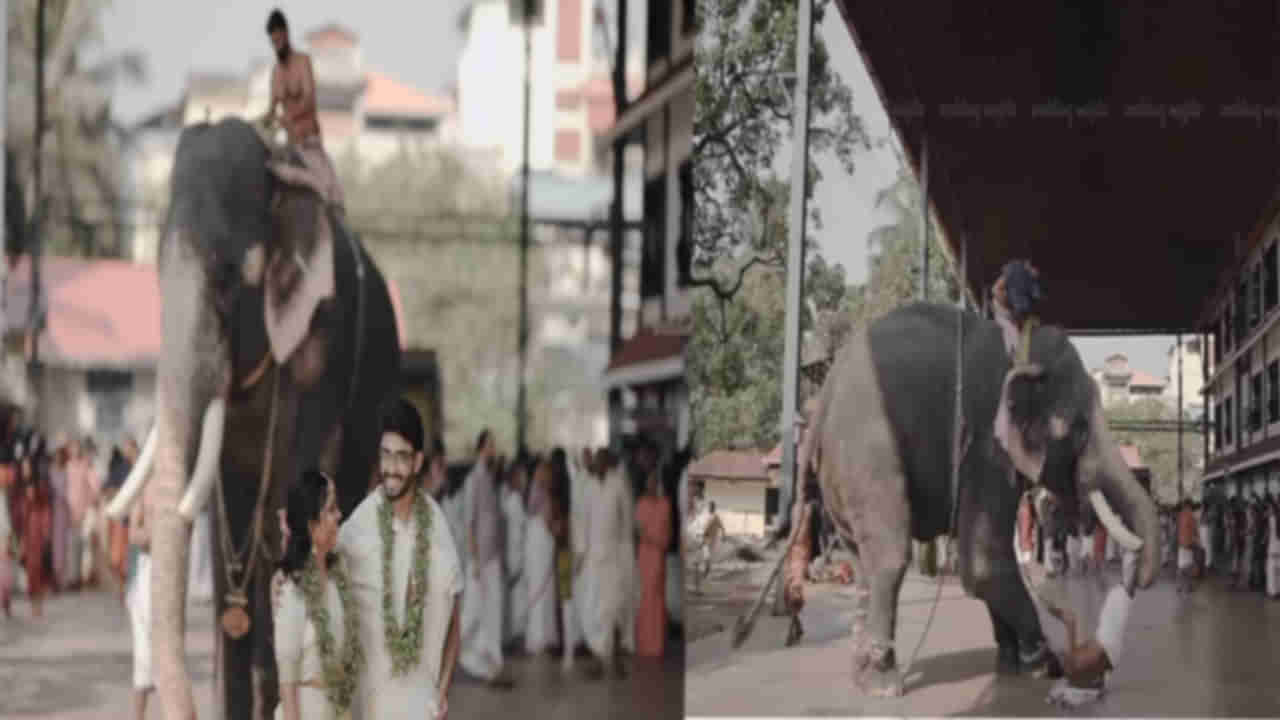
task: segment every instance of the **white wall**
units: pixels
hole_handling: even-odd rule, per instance
[[[765,503],[766,483],[756,481],[731,481],[709,478],[705,482],[705,498],[715,503],[717,512],[724,524],[726,533],[732,535],[763,535],[765,528]]]
[[[501,148],[503,165],[507,172],[514,172],[522,163],[523,128],[524,29],[509,21],[507,2],[476,2],[471,12],[470,29],[458,61],[459,129],[462,143],[471,146]],[[554,39],[556,2],[547,2],[542,25],[533,28],[531,40],[530,165],[532,169],[547,169],[553,165],[554,111]]]

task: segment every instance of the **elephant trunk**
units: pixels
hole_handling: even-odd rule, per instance
[[[210,415],[220,425],[219,399],[225,397],[228,386],[229,360],[205,271],[193,249],[184,242],[179,230],[167,237],[158,273],[162,298],[162,349],[157,378],[156,438],[153,473],[147,485],[147,509],[152,525],[152,663],[158,699],[167,718],[192,718],[196,717],[185,655],[185,616],[191,522],[179,509],[196,466],[217,467],[217,457],[198,462],[200,436],[209,437]]]
[[[1081,462],[1082,485],[1099,521],[1119,543],[1132,549],[1140,541],[1139,585],[1143,588],[1151,587],[1156,577],[1160,563],[1160,530],[1155,502],[1137,480],[1122,456],[1118,445],[1111,436],[1100,404],[1094,410],[1091,420],[1090,440]]]

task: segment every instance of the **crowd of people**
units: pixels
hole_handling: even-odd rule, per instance
[[[1206,564],[1211,571],[1231,578],[1233,586],[1237,589],[1263,593],[1271,599],[1280,599],[1280,498],[1273,494],[1254,494],[1247,496],[1237,493],[1230,496],[1214,493],[1207,497],[1199,519],[1199,533],[1206,557]]]
[[[102,510],[123,482],[139,451],[135,442],[127,436],[106,455],[100,454],[92,437],[72,439],[66,434],[57,434],[52,441],[23,423],[21,409],[9,408],[0,422],[0,609],[7,618],[13,616],[12,601],[16,593],[29,597],[32,616],[42,617],[45,599],[52,593],[74,592],[86,588],[108,587],[124,594],[130,575],[130,555],[125,524],[109,520]]]
[[[318,470],[308,471],[292,490],[279,518],[285,547],[272,589],[276,653],[284,718],[328,718],[358,706],[366,717],[391,717],[396,707],[430,708],[436,717],[444,717],[455,666],[479,680],[504,689],[515,684],[508,660],[518,653],[559,655],[564,671],[573,672],[577,655],[586,651],[590,676],[627,675],[624,654],[653,658],[664,656],[672,623],[666,600],[668,554],[678,549],[671,489],[684,469],[681,457],[663,464],[655,445],[642,439],[623,457],[606,448],[571,453],[559,448],[541,456],[522,451],[511,461],[499,456],[493,434],[486,430],[476,440],[472,462],[450,467],[439,435],[426,440],[416,408],[399,398],[384,409],[378,471],[366,497],[347,519],[338,516],[334,480]]]

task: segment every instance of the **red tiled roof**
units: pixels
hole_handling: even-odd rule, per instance
[[[1129,444],[1122,444],[1118,447],[1127,465],[1131,470],[1144,469],[1147,467],[1143,462],[1140,456],[1140,452],[1137,446]]]
[[[760,461],[762,455],[757,451],[739,451],[717,450],[698,460],[688,468],[689,477],[768,481],[768,477]]]
[[[1151,387],[1165,387],[1167,383],[1165,380],[1139,370],[1134,370],[1130,382],[1130,386]]]
[[[335,23],[331,23],[307,32],[304,38],[309,46],[316,47],[350,47],[358,44],[358,37],[350,30]]]
[[[40,357],[53,364],[84,368],[130,368],[154,366],[158,361],[161,344],[160,294],[154,266],[130,263],[123,260],[46,257],[42,264],[42,282],[48,302],[47,324],[40,338]],[[26,324],[30,298],[30,269],[28,256],[22,256],[10,273],[6,302],[8,328],[21,329]]]
[[[398,82],[386,75],[376,72],[369,72],[366,76],[365,113],[403,115],[434,116],[447,113],[453,109],[452,99],[428,95]]]
[[[612,354],[607,370],[611,371],[626,367],[649,362],[661,361],[682,355],[689,338],[688,333],[659,333],[647,329],[643,329],[631,338],[623,342],[617,351]]]

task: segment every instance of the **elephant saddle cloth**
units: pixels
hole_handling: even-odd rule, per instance
[[[318,210],[315,239],[309,253],[299,250],[291,257],[284,257],[282,253],[268,261],[275,263],[294,263],[300,272],[290,288],[279,288],[281,273],[264,272],[265,308],[265,326],[273,359],[279,364],[285,364],[307,336],[316,310],[321,302],[335,295],[334,228],[332,224],[337,218],[323,210]]]

